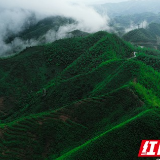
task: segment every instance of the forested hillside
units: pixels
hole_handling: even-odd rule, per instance
[[[123,37],[124,40],[131,42],[136,45],[143,46],[156,49],[160,49],[160,24],[154,23],[150,23],[152,24],[149,24],[147,28],[141,28],[133,30],[125,34]]]
[[[156,36],[147,30],[142,28],[138,29],[131,31],[122,37],[127,41],[136,42],[149,42],[151,43],[154,42],[152,43],[156,42]]]
[[[78,37],[58,40],[54,42],[34,47],[27,48],[17,55],[7,58],[0,58],[0,143],[0,159],[5,160],[84,160],[100,159],[102,160],[121,159],[125,160],[132,159],[138,159],[138,153],[142,139],[159,139],[160,97],[160,89],[159,85],[160,79],[159,67],[160,59],[160,51],[136,47],[114,35],[101,31],[94,34],[87,35],[83,37]]]

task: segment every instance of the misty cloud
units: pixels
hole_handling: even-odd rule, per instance
[[[4,9],[0,8],[0,49],[1,47],[0,54],[2,56],[4,56],[4,54],[12,51],[12,44],[6,44],[5,41],[8,37],[9,36],[19,33],[21,31],[27,27],[25,26],[30,26],[29,21],[26,20],[32,15],[31,12],[25,10],[19,9]],[[16,44],[13,40],[14,45]]]
[[[29,42],[24,42],[24,46],[22,43],[22,39],[18,45],[18,41],[16,40],[13,41],[12,44],[7,44],[6,45],[5,40],[8,36],[16,34],[22,31],[28,26],[30,26],[30,21],[27,20],[32,16],[33,12],[35,15],[35,23],[40,20],[46,17],[51,16],[57,16],[57,15],[71,18],[77,21],[77,23],[73,25],[64,26],[60,28],[56,36],[57,39],[65,37],[66,33],[75,29],[77,29],[88,32],[95,32],[101,30],[108,30],[110,29],[108,24],[109,20],[109,17],[107,16],[104,17],[100,15],[91,7],[85,5],[81,3],[75,4],[77,3],[73,3],[73,0],[68,1],[66,0],[34,0],[30,1],[26,0],[6,0],[4,1],[0,0],[0,43],[1,51],[0,55],[4,55],[7,52],[11,51],[13,46],[17,49],[20,44],[25,47],[27,43],[30,44]],[[45,38],[47,42],[50,42],[55,40],[54,38],[50,38],[55,34],[54,31],[50,31],[42,38]],[[38,44],[38,42],[34,43],[32,44]],[[31,41],[36,41],[34,40],[28,40]]]
[[[13,53],[15,54],[20,51],[26,48],[26,47],[38,45],[40,43],[36,40],[32,39],[27,40],[23,40],[19,38],[15,38],[10,44],[6,44],[5,42],[0,40],[0,44],[1,52],[0,56],[3,57],[9,56],[13,54]]]
[[[134,24],[133,22],[130,22],[130,26],[129,27],[125,29],[125,33],[129,32],[133,30],[138,29],[138,24]],[[145,20],[139,24],[139,27],[142,28],[147,28],[148,24],[149,23]]]
[[[69,34],[69,32],[70,32],[77,29],[77,25],[73,24],[69,25],[61,26],[57,32],[53,31],[55,30],[50,30],[41,38],[45,40],[45,42],[48,42],[46,43],[52,42],[56,40],[64,38],[68,38],[72,36],[72,35]]]
[[[46,0],[48,1],[42,0],[34,0],[30,1],[26,0],[15,0],[9,1],[11,0],[5,0],[5,2],[0,2],[0,6],[2,6],[6,8],[22,8],[24,9],[33,11],[37,13],[42,16],[42,15],[47,16],[54,15],[58,15],[68,17],[75,19],[84,26],[90,31],[96,31],[100,29],[107,29],[107,21],[110,19],[106,16],[107,17],[103,17],[96,12],[93,8],[85,5],[81,3],[76,4],[72,1],[62,0]]]

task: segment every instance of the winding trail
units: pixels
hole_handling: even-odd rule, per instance
[[[136,53],[138,52],[134,52],[134,56],[129,58],[128,59],[128,60],[134,58],[136,58]]]

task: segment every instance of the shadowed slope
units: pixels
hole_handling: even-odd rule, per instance
[[[136,116],[114,127],[100,135],[94,138],[89,141],[65,154],[57,159],[58,160],[73,160],[77,159],[81,160],[98,159],[104,160],[117,159],[125,159],[123,160],[132,159],[138,159],[138,154],[142,138],[143,139],[159,139],[159,132],[157,128],[160,126],[160,124],[158,120],[160,118],[159,114],[155,113],[158,111],[151,110],[147,110],[143,112],[142,112]],[[147,158],[140,158],[143,159],[149,159]]]

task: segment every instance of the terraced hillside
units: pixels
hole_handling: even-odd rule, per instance
[[[160,75],[158,65],[154,64],[155,60],[158,63],[160,52],[153,50],[137,48],[115,36],[106,32],[99,32],[83,37],[58,40],[50,44],[34,47],[27,48],[20,53],[12,57],[0,60],[0,92],[0,153],[0,159],[5,160],[52,160],[56,159],[73,160],[85,160],[97,159],[108,160],[116,158],[121,159],[138,159],[138,153],[140,145],[142,139],[159,139],[159,123],[160,89],[159,85],[160,79]],[[137,52],[136,57],[134,57],[134,52]]]

